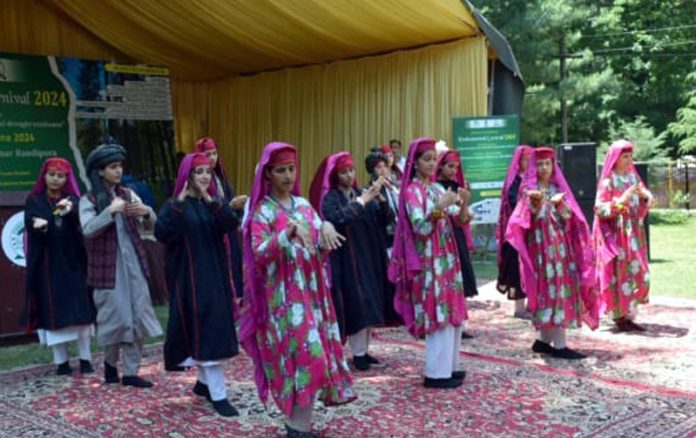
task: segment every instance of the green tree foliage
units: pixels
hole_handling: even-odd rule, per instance
[[[688,153],[696,151],[696,72],[692,72],[688,77],[688,82],[692,87],[688,94],[689,99],[686,105],[677,111],[677,120],[669,125],[669,129],[672,134],[681,140],[679,143],[679,148],[681,152]]]
[[[569,141],[611,142],[618,127],[634,125],[662,134],[674,119],[678,109],[686,105],[693,87],[688,85],[686,78],[693,69],[691,64],[696,52],[696,0],[653,1],[648,0],[487,0],[481,3],[481,10],[507,37],[515,52],[527,87],[522,125],[522,141],[539,144],[552,144],[560,142],[560,97],[562,93],[568,103]],[[567,77],[560,81],[559,66],[559,42],[562,37],[565,41],[567,57]],[[677,144],[669,135],[682,135],[672,129],[660,139],[663,145]],[[687,120],[695,115],[687,110],[681,112]]]

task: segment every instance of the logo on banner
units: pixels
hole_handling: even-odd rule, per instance
[[[24,212],[20,211],[9,218],[6,222],[2,230],[1,241],[4,254],[11,262],[21,267],[26,267],[26,260],[24,248],[24,241],[23,237],[24,231]]]

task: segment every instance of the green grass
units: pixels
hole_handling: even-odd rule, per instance
[[[652,224],[650,228],[651,254],[651,294],[655,295],[696,298],[696,219],[693,215],[680,224],[672,224],[666,223]],[[477,253],[472,256],[474,270],[478,279],[494,280],[497,276],[497,268],[495,254],[488,254],[483,258]]]
[[[0,370],[6,370],[18,367],[36,364],[52,363],[52,353],[51,349],[40,345],[36,341],[35,343],[0,348]],[[168,306],[158,306],[153,309],[164,329],[166,326],[168,315]],[[75,343],[69,343],[69,354],[71,358],[77,357],[77,351]],[[147,338],[146,344],[158,342],[163,340],[164,336],[152,338]],[[93,338],[91,347],[93,353],[102,351]]]
[[[696,298],[696,217],[691,217],[686,223],[678,225],[654,225],[650,226],[651,258],[650,268],[651,272],[651,294],[669,296],[692,298]]]

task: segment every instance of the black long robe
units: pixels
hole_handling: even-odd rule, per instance
[[[231,287],[224,236],[237,227],[239,220],[235,212],[219,198],[209,205],[200,199],[188,197],[183,202],[168,200],[160,211],[155,229],[155,237],[166,245],[167,251],[165,268],[169,295],[169,317],[164,348],[165,370],[178,370],[180,363],[190,357],[198,361],[214,361],[232,357],[238,353],[238,343],[234,325],[233,303],[234,297]]]
[[[78,212],[79,198],[63,193],[60,199],[69,196],[73,204],[73,210],[65,216],[59,217],[53,215],[57,200],[49,199],[45,191],[28,196],[25,205],[25,228],[27,235],[27,267],[25,287],[25,306],[19,324],[27,331],[38,329],[54,330],[74,326],[94,324],[96,317],[96,311],[86,284],[87,259],[82,236]],[[49,221],[46,231],[35,230],[32,225],[34,217]]]
[[[392,306],[387,293],[387,257],[385,237],[383,231],[384,227],[393,217],[386,203],[370,202],[364,207],[356,201],[350,202],[344,194],[336,189],[331,189],[323,200],[322,211],[324,218],[333,224],[338,232],[347,238],[342,247],[331,253],[332,294],[337,318],[343,339],[371,326],[382,325],[388,320],[388,311]],[[360,190],[353,190],[354,196],[360,196]]]
[[[526,299],[526,294],[522,291],[519,267],[519,256],[517,251],[506,241],[501,248],[501,255],[502,263],[498,274],[497,287],[500,293],[507,294],[509,300]],[[518,195],[521,183],[521,178],[518,174],[509,187],[507,195],[507,201],[512,212],[516,206]],[[503,235],[506,230],[502,230]]]
[[[454,223],[453,229],[459,255],[464,287],[465,297],[472,297],[478,295],[476,280],[475,275],[471,261],[466,235],[463,228],[455,224]],[[459,189],[459,184],[454,181],[439,181],[442,186],[455,192]]]
[[[229,245],[230,266],[237,297],[243,297],[243,269],[242,250],[241,237],[238,229],[236,228],[228,233]],[[216,169],[216,177],[222,188],[222,197],[227,204],[236,196],[234,190],[226,179]],[[240,219],[243,215],[243,209],[234,210]]]

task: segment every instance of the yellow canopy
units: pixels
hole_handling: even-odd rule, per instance
[[[242,190],[247,190],[259,151],[268,140],[286,140],[301,147],[303,178],[307,184],[315,165],[328,153],[347,148],[360,162],[369,146],[386,142],[389,138],[409,139],[425,135],[449,139],[452,116],[483,115],[487,113],[487,58],[490,51],[474,17],[461,0],[39,0],[2,0],[0,11],[0,51],[111,60],[167,66],[171,72],[178,150],[190,151],[196,138],[207,134],[216,138],[233,183]]]
[[[108,55],[119,52],[131,59],[150,64],[170,66],[173,77],[191,80],[218,78],[291,66],[306,65],[379,53],[471,36],[478,33],[476,21],[459,0],[168,0],[50,0],[59,19],[76,22],[107,45],[114,48]],[[0,32],[3,43],[2,50],[13,51],[19,48],[13,38],[7,38],[14,28],[27,26],[37,14],[46,14],[51,8],[35,0],[3,0],[1,15],[9,14],[18,9],[22,11],[20,20],[13,21],[2,18]],[[47,54],[84,57],[77,47],[71,48],[68,44]],[[46,29],[36,28],[34,36]]]

